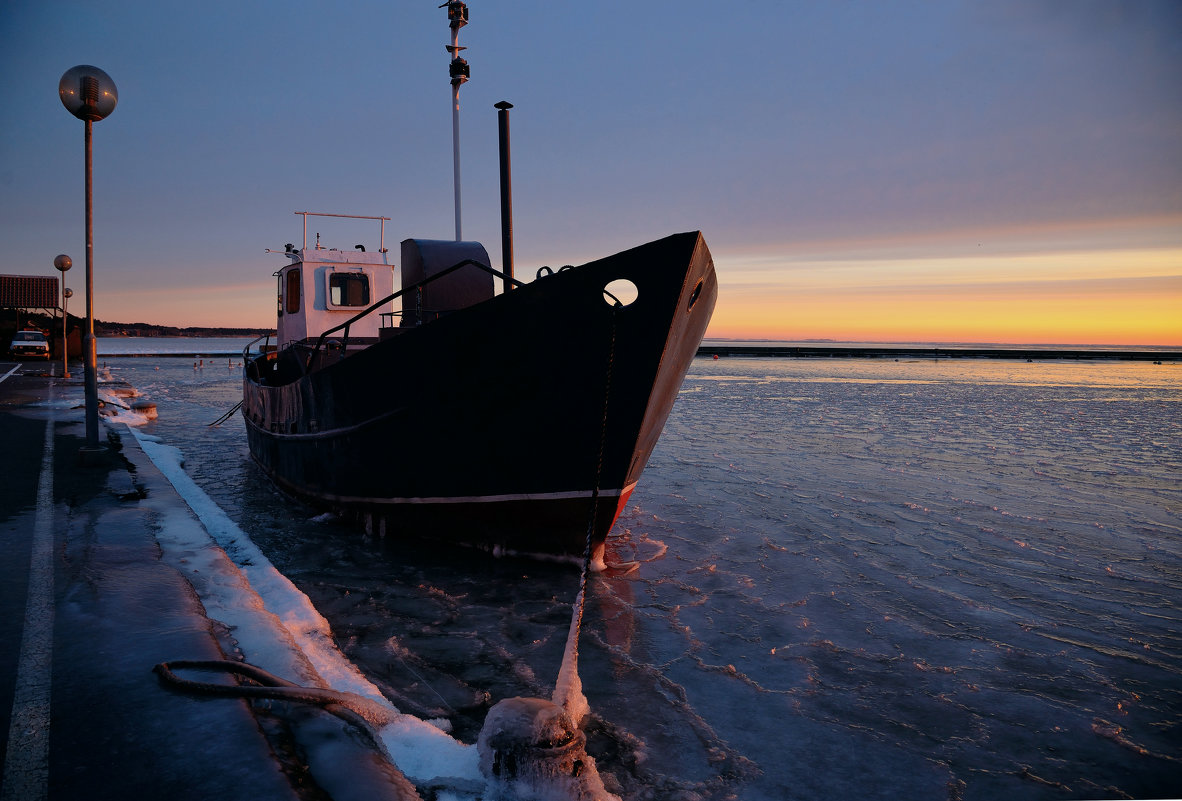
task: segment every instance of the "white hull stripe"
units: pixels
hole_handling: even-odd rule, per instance
[[[322,499],[338,503],[353,504],[391,505],[474,504],[513,502],[538,502],[585,499],[590,499],[593,494],[591,490],[544,493],[509,494],[474,496],[408,497],[389,498],[385,497],[343,496],[324,493],[311,493]],[[600,489],[599,496],[607,498],[616,498],[631,491],[636,485],[636,481],[621,489]]]
[[[405,411],[402,407],[396,409],[392,409],[354,425],[314,432],[296,433],[288,433],[273,431],[260,425],[243,413],[243,418],[249,426],[265,436],[285,440],[316,440],[348,435],[354,433],[383,420]]]

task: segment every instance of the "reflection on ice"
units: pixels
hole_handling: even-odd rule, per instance
[[[666,539],[670,556],[641,574],[647,597],[637,628],[662,631],[685,646],[657,655],[657,664],[696,663],[682,683],[690,697],[741,699],[767,712],[736,727],[704,711],[719,735],[744,755],[762,754],[762,775],[746,786],[743,798],[864,794],[871,777],[846,765],[816,779],[827,745],[858,743],[861,766],[899,794],[942,796],[942,786],[983,797],[1019,793],[1026,797],[1054,797],[1048,788],[1069,788],[1071,797],[1161,792],[1182,777],[1165,744],[1179,728],[1182,568],[1177,475],[1182,474],[1182,373],[1163,366],[789,360],[738,360],[700,364],[690,378],[625,525]],[[770,759],[762,740],[805,737],[810,771]],[[1113,749],[1096,737],[1114,720],[1137,750]]]

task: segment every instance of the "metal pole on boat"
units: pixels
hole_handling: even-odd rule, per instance
[[[449,68],[452,90],[453,116],[452,122],[453,134],[453,156],[456,241],[462,241],[459,130],[459,87],[470,79],[470,71],[467,61],[459,56],[459,52],[467,48],[458,46],[459,29],[468,23],[468,10],[466,4],[457,0],[452,0],[440,6],[447,8],[452,40],[447,49],[452,56]]]
[[[118,100],[117,89],[112,79],[102,70],[89,65],[78,65],[67,71],[59,81],[59,98],[67,110],[85,123],[85,165],[86,313],[87,319],[83,350],[84,365],[86,444],[80,451],[83,456],[103,452],[98,442],[97,364],[93,306],[93,192],[92,123],[106,118],[114,109]]]
[[[493,106],[498,109],[499,155],[500,163],[500,184],[502,251],[503,292],[508,292],[511,287],[511,280],[513,276],[513,245],[510,148],[509,109],[513,107],[508,101],[500,101]]]
[[[455,238],[457,242],[462,240],[461,207],[460,156],[459,141],[459,104],[458,93],[459,85],[453,81],[453,105],[452,118],[453,140],[453,172],[454,194]]]

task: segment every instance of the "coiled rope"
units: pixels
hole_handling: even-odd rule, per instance
[[[157,664],[153,669],[165,683],[192,692],[212,695],[280,700],[312,704],[359,727],[372,737],[371,726],[381,726],[398,716],[377,703],[356,694],[321,688],[306,687],[289,682],[253,665],[229,660],[174,660]],[[189,680],[176,675],[175,670],[199,670],[229,673],[247,678],[256,684],[224,684]]]
[[[315,705],[352,725],[383,755],[393,771],[392,784],[400,799],[407,801],[422,801],[416,788],[397,767],[377,733],[378,729],[397,718],[398,714],[372,700],[356,694],[321,688],[301,686],[278,677],[254,665],[226,660],[174,660],[155,665],[153,671],[167,684],[188,692],[219,696],[277,700]],[[177,675],[174,670],[197,670],[223,672],[243,677],[255,684],[224,684],[186,679]]]

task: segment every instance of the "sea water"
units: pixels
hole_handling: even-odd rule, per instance
[[[610,570],[592,579],[581,637],[580,672],[592,710],[588,746],[610,786],[629,799],[1106,798],[1182,796],[1182,366],[1122,362],[1019,362],[984,360],[700,359],[694,362],[660,442],[609,544]],[[422,717],[447,719],[458,739],[472,743],[491,704],[511,696],[550,696],[559,669],[579,576],[572,567],[371,537],[278,493],[250,460],[240,417],[209,427],[241,397],[240,371],[234,361],[165,357],[103,359],[108,369],[158,405],[159,418],[138,428],[182,450],[186,471],[327,618],[339,647],[398,708]]]

